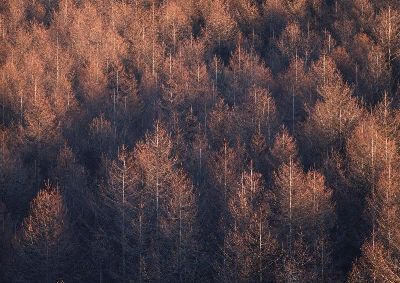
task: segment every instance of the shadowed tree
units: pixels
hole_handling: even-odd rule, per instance
[[[370,235],[363,245],[362,250],[362,256],[354,263],[352,271],[349,278],[350,282],[368,281],[375,282],[396,282],[400,280],[399,271],[400,252],[399,254],[400,233],[397,224],[400,218],[399,208],[400,200],[400,194],[398,188],[399,184],[399,160],[397,151],[393,141],[387,138],[381,144],[376,130],[375,139],[371,139],[371,156],[370,161],[365,162],[366,169],[365,173],[370,175],[370,178],[366,178],[369,183],[370,190],[367,194],[365,217],[370,226]]]
[[[344,149],[346,140],[351,134],[361,117],[362,112],[355,99],[352,95],[352,90],[345,84],[338,82],[329,84],[325,82],[318,89],[318,93],[320,98],[316,103],[314,107],[310,109],[309,117],[304,126],[304,135],[303,146],[307,148],[308,162],[313,161],[321,162],[321,160],[329,151],[336,150],[342,151]]]
[[[225,237],[222,252],[222,261],[219,268],[219,276],[223,282],[229,282],[236,281],[243,282],[263,282],[271,280],[274,276],[273,271],[274,266],[277,259],[277,244],[268,221],[270,212],[266,200],[266,189],[263,187],[261,174],[254,172],[251,167],[249,170],[242,173],[241,180],[237,182],[229,196],[228,205],[228,214],[225,221]]]
[[[196,228],[195,218],[196,214],[194,188],[189,178],[179,165],[173,151],[173,142],[164,125],[156,120],[154,132],[146,134],[145,139],[137,144],[134,151],[143,186],[143,196],[146,226],[144,232],[145,242],[148,244],[144,263],[148,272],[148,278],[155,280],[162,278],[166,280],[179,281],[190,280],[194,274],[195,270],[193,263],[197,259]]]
[[[274,174],[274,192],[273,207],[278,212],[273,216],[277,224],[278,238],[283,247],[283,264],[284,268],[289,268],[287,276],[289,282],[298,281],[308,281],[314,279],[305,279],[311,276],[310,278],[317,276],[328,279],[332,268],[330,264],[331,243],[329,243],[328,234],[335,224],[334,213],[334,208],[331,197],[332,191],[325,186],[325,178],[320,172],[312,171],[305,174],[295,156],[291,155],[288,162],[281,165]],[[306,274],[303,279],[297,279],[297,273],[302,273]],[[302,270],[298,270],[293,264],[300,263]],[[290,273],[293,268],[293,274]]]
[[[102,191],[105,203],[110,209],[108,216],[111,225],[114,227],[112,235],[102,235],[107,238],[103,241],[110,241],[111,249],[117,248],[118,252],[114,254],[114,258],[103,259],[109,263],[107,264],[104,263],[107,269],[105,270],[113,280],[119,280],[125,283],[133,273],[135,269],[135,261],[130,260],[134,254],[133,246],[134,240],[134,230],[132,226],[135,220],[134,207],[134,196],[135,185],[138,181],[138,177],[135,172],[133,167],[134,165],[132,155],[124,145],[119,150],[117,159],[113,161],[108,169],[108,181],[103,187]],[[102,215],[106,212],[100,212]]]
[[[54,282],[60,280],[64,280],[73,279],[76,274],[68,272],[73,265],[73,244],[69,228],[68,219],[62,197],[57,189],[47,184],[38,194],[32,202],[29,214],[24,220],[22,226],[15,239],[14,243],[17,253],[18,270],[14,274],[16,280],[35,282]]]

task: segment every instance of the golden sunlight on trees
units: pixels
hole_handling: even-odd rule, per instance
[[[0,282],[325,282],[400,282],[399,228],[400,52],[400,2],[396,0],[163,0],[1,0],[0,5],[0,249]]]

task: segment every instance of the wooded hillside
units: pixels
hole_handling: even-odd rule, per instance
[[[400,282],[400,2],[395,0],[32,0],[1,0],[0,5],[0,282]]]

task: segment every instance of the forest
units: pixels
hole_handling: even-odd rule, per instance
[[[40,283],[99,282],[291,282],[400,283],[400,0],[0,0],[0,282],[36,282]]]

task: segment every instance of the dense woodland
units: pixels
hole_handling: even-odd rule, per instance
[[[400,282],[400,1],[395,0],[84,0],[1,0],[0,5],[0,282]]]

